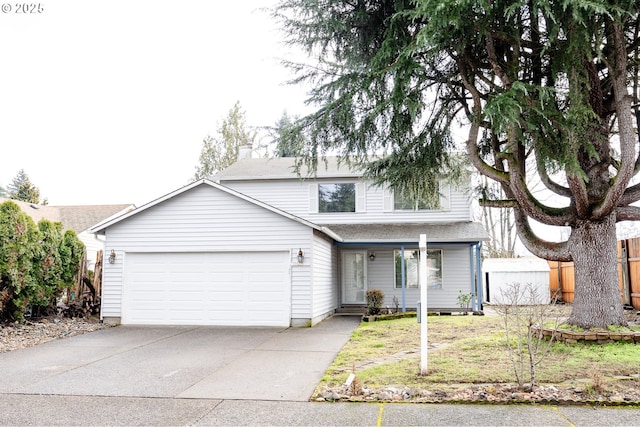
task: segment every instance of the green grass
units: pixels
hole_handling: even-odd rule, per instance
[[[428,376],[419,376],[420,354],[420,325],[412,318],[366,323],[360,325],[326,372],[320,386],[334,386],[343,383],[355,366],[357,377],[362,384],[372,388],[391,386],[426,387],[437,384],[482,383],[514,383],[515,378],[505,341],[505,335],[502,316],[428,316],[429,343],[438,345],[428,352]],[[640,369],[640,348],[635,344],[621,342],[601,345],[589,343],[568,344],[556,342],[551,345],[549,352],[537,368],[537,382],[554,384],[587,377],[587,369],[595,369],[606,377],[625,375],[637,375]],[[389,359],[401,352],[410,352],[405,356]],[[367,362],[379,362],[368,366],[362,366]]]

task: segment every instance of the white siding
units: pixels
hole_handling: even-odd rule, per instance
[[[113,249],[117,255],[116,262],[110,265],[105,258],[102,307],[103,318],[121,317],[123,261],[127,252],[186,252],[289,251],[291,255],[292,299],[291,306],[292,318],[311,318],[311,285],[310,264],[312,257],[312,229],[306,226],[214,188],[203,185],[189,190],[107,228],[106,233],[107,242],[105,256]],[[306,258],[303,265],[299,265],[296,259],[299,248],[304,251]]]
[[[470,250],[467,245],[453,246],[442,246],[432,245],[428,249],[442,249],[443,253],[442,268],[443,289],[428,289],[428,308],[457,308],[457,298],[460,291],[467,293],[471,292]],[[381,289],[385,295],[383,306],[393,308],[393,297],[396,296],[402,308],[402,288],[395,288],[394,281],[394,267],[393,250],[398,248],[373,249],[376,254],[375,261],[368,261],[368,289]],[[416,308],[416,304],[420,297],[419,288],[407,288],[405,292],[405,303],[407,308]],[[405,250],[410,250],[406,246]]]
[[[392,197],[389,197],[389,192],[381,187],[361,183],[357,179],[323,180],[312,180],[231,181],[220,183],[235,190],[264,202],[275,207],[318,224],[373,223],[413,223],[417,222],[446,223],[471,220],[471,204],[468,194],[462,189],[443,187],[443,193],[450,193],[442,202],[443,207],[441,210],[413,212],[409,211],[393,211]],[[325,182],[358,183],[356,193],[358,208],[356,213],[318,213],[317,200],[317,184]]]
[[[334,312],[337,307],[338,302],[337,297],[338,292],[336,271],[334,260],[336,256],[336,247],[328,240],[316,234],[313,243],[313,251],[314,255],[313,260],[313,297],[312,299],[313,303],[312,318],[321,318]]]

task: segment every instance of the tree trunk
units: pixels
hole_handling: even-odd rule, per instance
[[[570,251],[575,267],[575,295],[571,314],[568,323],[584,328],[595,327],[606,327],[610,325],[626,325],[619,290],[617,266],[616,214],[610,214],[602,222],[582,221],[573,228],[569,241]]]

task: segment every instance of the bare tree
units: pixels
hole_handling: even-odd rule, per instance
[[[555,331],[559,323],[559,318],[554,305],[542,302],[540,294],[532,284],[522,286],[518,283],[512,283],[503,291],[499,303],[496,307],[497,311],[503,318],[505,334],[505,340],[515,377],[519,387],[523,387],[528,375],[524,373],[528,370],[529,389],[533,388],[536,382],[536,369],[547,354],[555,337],[555,332],[546,340],[541,329],[546,326]]]

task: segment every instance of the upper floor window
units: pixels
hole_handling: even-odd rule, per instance
[[[339,184],[318,184],[318,211],[321,213],[344,212],[356,212],[356,185],[353,183],[343,183]]]
[[[400,192],[394,192],[394,210],[429,210],[440,209],[440,204],[437,196],[433,201],[434,198],[424,197],[419,198],[411,197],[407,195]]]

